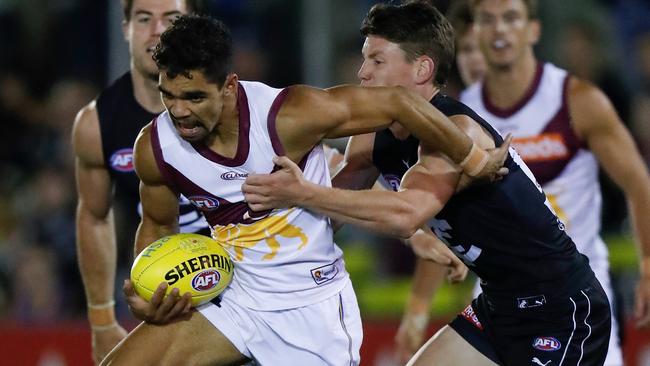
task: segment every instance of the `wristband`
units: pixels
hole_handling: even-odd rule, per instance
[[[427,326],[429,321],[429,317],[428,314],[419,314],[417,315],[413,315],[409,316],[409,319],[413,326],[420,331],[424,330]]]
[[[118,324],[115,320],[113,323],[106,325],[91,325],[91,329],[93,332],[100,331],[104,331],[116,328],[118,327]]]
[[[474,143],[473,143],[469,153],[460,164],[463,169],[465,173],[472,177],[474,177],[480,173],[488,162],[489,158],[488,152],[480,148]]]
[[[114,310],[115,300],[111,300],[101,304],[88,304],[88,319],[91,326],[94,330],[99,330],[99,328],[111,327],[117,324],[116,322]]]

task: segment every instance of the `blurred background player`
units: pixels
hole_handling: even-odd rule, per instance
[[[452,3],[447,16],[454,30],[456,54],[456,68],[465,88],[481,80],[484,76],[487,70],[487,64],[479,46],[477,32],[474,26],[471,9],[467,0],[457,0]]]
[[[549,63],[537,61],[532,47],[539,41],[541,29],[535,0],[471,0],[480,46],[488,65],[488,70],[482,82],[469,87],[461,96],[461,100],[474,109],[503,133],[512,133],[515,138],[513,145],[533,172],[580,251],[587,255],[597,277],[605,289],[610,300],[614,299],[610,278],[607,247],[600,237],[602,200],[598,177],[598,164],[623,191],[626,196],[639,249],[641,274],[636,294],[636,309],[637,325],[644,326],[650,325],[650,228],[645,222],[650,215],[650,180],[647,169],[632,139],[609,99],[599,88],[566,72]],[[618,335],[618,324],[613,316],[612,333],[606,365],[623,365]]]
[[[153,49],[159,41],[160,34],[180,15],[197,10],[200,4],[193,0],[122,0],[124,18],[122,27],[125,39],[128,43],[130,56],[130,69],[77,114],[73,134],[78,196],[77,217],[77,248],[79,265],[86,293],[88,316],[92,332],[93,360],[98,363],[126,334],[125,329],[117,323],[114,312],[114,294],[117,261],[129,264],[132,260],[131,247],[118,249],[117,243],[132,243],[141,210],[139,195],[139,180],[135,174],[132,156],[134,142],[141,128],[164,110],[158,89],[158,70],[152,58]],[[200,232],[209,236],[207,224],[200,213],[186,199],[181,206],[180,225],[183,232]]]

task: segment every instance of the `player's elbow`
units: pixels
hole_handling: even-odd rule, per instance
[[[391,221],[392,236],[402,239],[407,239],[414,235],[417,230],[422,226],[424,222],[421,218],[420,212],[417,208],[410,205],[405,205],[395,212]]]

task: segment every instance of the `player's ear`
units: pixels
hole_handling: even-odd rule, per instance
[[[227,75],[223,85],[222,92],[226,95],[233,94],[237,91],[238,85],[238,75],[234,73],[231,73]]]
[[[535,19],[531,19],[530,21],[529,19],[528,32],[528,39],[530,43],[530,44],[535,45],[539,41],[541,34],[541,23],[539,20]]]
[[[125,19],[124,19],[121,26],[123,35],[125,41],[129,42],[129,37],[128,33],[129,21],[128,21]]]
[[[431,57],[424,55],[419,57],[415,61],[415,80],[417,84],[424,84],[429,82],[433,78],[434,74],[435,67],[435,63]]]

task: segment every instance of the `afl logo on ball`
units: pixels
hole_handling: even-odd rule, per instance
[[[213,269],[208,269],[197,274],[192,280],[191,285],[195,290],[200,291],[207,291],[217,286],[220,280],[220,274],[217,270]]]
[[[130,172],[134,171],[133,156],[133,149],[129,148],[124,148],[126,149],[121,149],[113,153],[110,159],[110,164],[113,169],[122,172]]]
[[[219,207],[219,201],[215,198],[207,196],[192,196],[187,199],[196,207],[202,211],[211,211]]]

